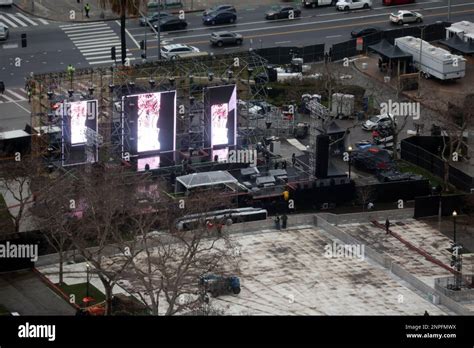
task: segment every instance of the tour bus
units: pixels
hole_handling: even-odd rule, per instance
[[[415,3],[415,0],[383,0],[383,5],[391,6],[392,5],[401,5],[406,4]]]
[[[266,209],[247,207],[243,208],[227,209],[208,212],[207,213],[191,214],[177,220],[177,227],[179,230],[190,229],[204,223],[210,224],[219,223],[229,225],[236,223],[263,220],[267,219],[268,213]]]
[[[13,4],[13,0],[0,0],[0,6],[12,6]]]

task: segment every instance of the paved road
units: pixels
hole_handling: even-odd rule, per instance
[[[22,14],[15,8],[0,10],[0,23],[4,23],[10,27],[11,37],[6,43],[0,44],[0,80],[5,81],[7,92],[0,100],[0,116],[2,120],[0,128],[7,129],[23,128],[25,123],[30,121],[27,115],[29,109],[25,94],[21,89],[24,85],[24,80],[30,73],[53,72],[65,71],[67,64],[73,64],[76,68],[92,66],[111,65],[110,52],[112,46],[116,46],[118,58],[120,54],[120,23],[116,21],[103,21],[81,24],[74,24],[41,19]],[[387,14],[401,8],[406,9],[418,10],[425,15],[425,24],[447,19],[447,0],[434,0],[420,1],[414,4],[391,7],[382,6],[381,0],[375,0],[374,9],[348,12],[348,13],[337,12],[334,7],[323,7],[315,9],[303,9],[301,18],[289,20],[266,21],[263,16],[267,6],[258,6],[239,10],[237,24],[208,28],[201,23],[201,13],[190,13],[186,14],[189,23],[188,30],[176,32],[163,33],[162,44],[171,43],[184,43],[196,46],[203,50],[215,52],[231,52],[235,50],[276,46],[274,45],[288,46],[324,43],[328,45],[348,40],[350,31],[356,28],[375,25],[384,28],[391,28]],[[157,40],[150,28],[140,27],[137,19],[129,19],[127,23],[127,56],[132,61],[141,61],[141,52],[138,41],[146,40],[148,48],[148,59],[156,59],[158,51]],[[246,39],[241,47],[212,48],[208,42],[211,31],[229,29],[242,33]],[[474,2],[466,0],[452,0],[452,21],[474,20]],[[20,39],[22,32],[28,35],[28,48],[21,48]]]

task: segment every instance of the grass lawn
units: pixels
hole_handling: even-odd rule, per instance
[[[440,178],[434,175],[430,172],[422,168],[408,162],[402,160],[398,160],[400,161],[397,161],[398,167],[401,172],[409,172],[423,176],[430,181],[430,186],[435,187],[439,185],[443,186],[443,182],[442,178]]]
[[[81,306],[83,304],[82,300],[86,297],[86,293],[87,283],[78,283],[80,284],[69,285],[65,284],[57,286],[68,295],[74,295],[76,304]],[[101,302],[105,300],[105,295],[91,284],[89,282],[89,296],[95,300],[92,304]]]
[[[4,307],[0,304],[0,316],[5,316],[10,315],[10,312]]]

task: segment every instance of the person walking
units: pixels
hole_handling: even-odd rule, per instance
[[[3,81],[0,81],[0,94],[1,94],[3,95],[5,91],[5,85]]]
[[[387,234],[391,233],[390,232],[389,227],[390,229],[390,222],[388,218],[387,218],[385,223],[386,233]]]
[[[280,222],[280,217],[277,215],[275,219],[275,225],[277,230],[280,230],[281,229]]]
[[[295,167],[296,161],[296,156],[294,152],[292,155],[292,163],[293,167]]]
[[[86,17],[89,18],[90,18],[89,13],[91,8],[89,3],[86,3],[85,7],[84,8]]]
[[[286,229],[287,225],[287,222],[288,218],[286,214],[283,214],[281,218],[282,224],[282,228],[285,229]]]

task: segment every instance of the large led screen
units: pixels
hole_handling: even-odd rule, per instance
[[[62,145],[63,165],[71,165],[96,162],[98,159],[98,144],[97,139],[98,133],[98,105],[97,100],[84,100],[75,102],[63,103],[56,109],[56,115],[62,116]],[[89,137],[89,145],[87,143]]]
[[[237,91],[235,85],[228,85],[208,88],[205,94],[206,122],[210,137],[207,145],[211,147],[218,146],[233,146],[236,144],[237,120],[236,110],[237,104]]]
[[[123,97],[124,107],[124,124],[128,121],[130,135],[124,134],[129,137],[130,145],[123,150],[130,151],[134,154],[139,154],[175,151],[176,103],[176,91],[164,92],[148,93]]]

